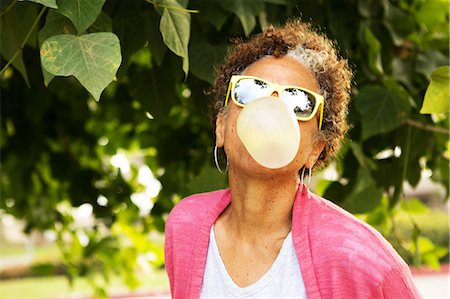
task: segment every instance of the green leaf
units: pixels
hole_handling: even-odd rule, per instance
[[[373,1],[369,0],[365,1],[358,1],[357,4],[358,13],[363,17],[365,18],[369,18],[373,9],[372,10]]]
[[[387,28],[393,40],[394,44],[398,46],[402,44],[404,39],[413,31],[417,29],[416,21],[413,14],[399,8],[393,4],[387,2],[385,6],[385,20],[384,24]]]
[[[352,213],[365,213],[370,211],[376,208],[379,204],[383,193],[382,189],[377,187],[374,181],[368,168],[360,167],[358,170],[358,174],[356,178],[356,182],[350,194],[345,198],[343,206],[344,208]]]
[[[419,214],[421,214],[429,212],[429,210],[427,206],[418,199],[416,198],[412,198],[405,201],[406,200],[401,201],[400,208],[401,206],[401,209],[410,213]]]
[[[23,59],[23,53],[19,49],[29,30],[33,23],[34,19],[30,17],[34,9],[24,3],[16,4],[7,14],[6,14],[0,18],[0,52],[4,59],[8,61],[12,59],[16,52],[16,51],[20,51],[12,63],[12,65],[20,72],[29,87],[29,83],[26,68]]]
[[[148,46],[150,50],[152,56],[157,65],[160,66],[162,65],[165,55],[167,51],[167,47],[165,45],[160,31],[158,27],[159,19],[157,19],[157,15],[155,12],[151,12],[151,14],[148,18],[149,23],[148,30]]]
[[[433,30],[435,26],[436,26],[445,22],[448,29],[449,0],[441,0],[439,1],[422,1],[419,8],[416,13],[416,17],[419,23],[425,25],[429,30]]]
[[[57,76],[68,76],[73,75],[91,94],[98,101],[102,91],[112,82],[121,62],[121,56],[119,40],[115,34],[111,33],[93,33],[84,35],[78,36],[68,34],[64,35],[59,35],[51,37],[42,44],[40,52],[42,65],[50,73]]]
[[[286,3],[287,5],[286,0],[265,0],[266,3],[269,3],[281,5],[286,5]]]
[[[368,157],[366,157],[360,144],[354,141],[353,140],[350,144],[350,148],[351,148],[353,154],[357,160],[361,167],[366,167],[374,171],[377,167],[374,161]]]
[[[176,104],[177,98],[175,91],[175,83],[168,69],[163,67],[157,68],[140,73],[134,74],[130,78],[134,83],[129,93],[135,98],[139,100],[145,110],[152,114],[155,120],[165,120],[167,117],[171,108]]]
[[[435,70],[431,75],[431,80],[430,84],[427,89],[422,107],[420,113],[424,114],[433,113],[449,113],[449,86],[450,82],[449,77],[449,73],[450,69],[449,66],[444,66]]]
[[[323,197],[325,193],[325,192],[328,187],[333,181],[328,180],[324,179],[321,179],[315,184],[313,192],[318,195]]]
[[[75,26],[78,32],[78,33],[82,33],[90,26],[94,23],[100,13],[105,1],[106,0],[58,0],[58,8],[57,12],[69,18]]]
[[[418,54],[416,62],[415,67],[416,72],[422,74],[429,80],[431,80],[431,74],[439,67],[444,66],[448,64],[448,56],[444,55],[439,50],[429,49],[422,53]]]
[[[55,35],[64,34],[76,34],[76,30],[72,23],[71,23],[69,19],[58,13],[54,10],[49,10],[45,21],[45,25],[42,28],[38,33],[38,37],[39,47],[41,47],[43,42],[48,38]],[[45,69],[46,68],[41,67],[44,79],[45,87],[53,80],[54,76]]]
[[[383,70],[381,60],[381,45],[377,38],[375,36],[370,29],[371,28],[366,27],[364,31],[364,40],[366,47],[368,57],[368,61],[369,67],[373,73],[379,75],[383,73]]]
[[[164,8],[160,23],[160,29],[164,42],[171,51],[183,58],[183,70],[187,76],[189,69],[188,44],[190,37],[190,15],[188,12],[181,10],[184,8],[179,3],[174,0],[165,0],[160,3],[171,8]],[[180,9],[174,9],[175,7]]]
[[[146,14],[141,9],[139,3],[134,3],[122,2],[117,5],[116,10],[113,16],[112,14],[114,31],[118,36],[122,46],[122,65],[119,71],[118,77],[121,78],[125,75],[129,61],[132,55],[144,47],[148,39],[147,31],[149,30],[149,22],[153,21],[153,15]],[[153,10],[152,12],[155,16],[159,18]]]
[[[355,105],[358,111],[361,115],[362,131],[362,136],[364,140],[375,135],[388,132],[400,126],[405,120],[411,109],[409,95],[394,79],[387,79],[384,83],[385,86],[371,84],[363,86],[359,93],[355,99]]]
[[[200,12],[199,16],[205,18],[205,20],[213,25],[217,31],[221,30],[221,29],[225,23],[229,14],[231,14],[229,12],[224,10],[222,7],[217,5],[217,3],[209,1],[198,1],[200,2],[196,3],[196,7]]]
[[[95,21],[87,30],[88,33],[101,32],[112,32],[113,27],[111,18],[106,13],[102,12],[101,12]]]
[[[76,29],[72,24],[69,19],[55,12],[55,10],[49,10],[45,22],[44,26],[39,30],[38,35],[39,44],[41,45],[46,39],[52,36],[62,34],[76,34]]]
[[[448,249],[444,247],[435,245],[429,238],[423,236],[419,236],[415,242],[410,242],[411,251],[415,252],[416,265],[417,264],[422,261],[430,267],[436,270],[440,269],[439,268],[439,258],[444,256],[448,253]]]
[[[391,229],[390,214],[389,207],[389,200],[386,196],[382,196],[382,197],[378,206],[378,207],[373,210],[369,213],[368,212],[367,217],[365,221],[369,224],[374,227],[385,235],[389,233]]]
[[[253,30],[256,24],[256,20],[255,17],[261,13],[264,9],[264,0],[254,0],[250,1],[246,0],[223,0],[225,1],[220,1],[220,5],[226,10],[231,12],[237,15],[241,23],[244,30],[245,35],[248,37]]]
[[[214,46],[206,42],[196,42],[192,43],[189,49],[189,53],[191,64],[191,71],[194,75],[203,80],[211,84],[213,83],[214,77],[214,68],[217,64],[221,63],[226,53],[226,45],[220,45]]]
[[[41,4],[45,6],[50,8],[54,8],[57,9],[58,7],[56,3],[56,0],[18,0],[21,1],[30,1],[36,3]]]

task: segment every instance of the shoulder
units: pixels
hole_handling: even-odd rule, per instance
[[[382,281],[387,274],[398,268],[407,269],[407,265],[401,258],[390,244],[379,232],[369,225],[333,203],[316,195],[310,196],[309,221],[310,236],[315,250],[322,253],[323,262],[341,268],[343,267],[351,273],[364,273],[370,276],[376,281]]]
[[[194,264],[195,254],[195,249],[201,248],[197,253],[206,256],[206,253],[209,234],[209,225],[214,219],[214,211],[221,207],[220,203],[227,203],[224,199],[228,198],[224,196],[230,193],[226,189],[217,191],[192,195],[183,199],[177,203],[170,213],[166,222],[165,233],[165,249],[164,253],[165,257],[165,264],[170,283],[172,295],[176,297],[186,293],[186,289],[190,279],[190,272],[193,267],[197,267],[199,264]]]
[[[346,211],[329,201],[318,196],[311,194],[308,199],[306,219],[313,267],[323,295],[332,297],[333,290],[341,289],[344,285],[352,288],[343,288],[343,292],[352,291],[351,298],[421,298],[413,283],[412,276],[408,266],[393,248],[378,231]]]
[[[165,253],[166,267],[170,277],[174,275],[176,267],[180,265],[189,264],[189,260],[196,245],[198,240],[208,240],[208,236],[209,231],[206,230],[209,225],[209,222],[213,221],[212,213],[223,200],[225,195],[229,193],[226,189],[217,191],[192,195],[185,198],[176,204],[170,213],[167,219],[165,229]]]
[[[340,237],[347,237],[351,239],[358,239],[363,238],[372,240],[379,245],[380,241],[383,245],[386,241],[378,231],[342,208],[328,200],[313,194],[310,198],[309,211],[310,218],[313,222],[309,224],[327,235],[337,235]]]
[[[177,203],[170,213],[166,222],[166,232],[176,228],[188,225],[190,226],[194,225],[201,223],[207,213],[217,205],[217,204],[225,194],[228,190],[219,190],[211,192],[196,194],[189,196],[183,199]]]

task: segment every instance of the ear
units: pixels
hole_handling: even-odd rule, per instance
[[[310,169],[314,166],[316,162],[323,150],[325,145],[325,143],[324,139],[319,137],[314,143],[313,148],[305,163],[305,166],[309,169]]]
[[[225,134],[225,116],[223,112],[219,112],[216,118],[216,127],[215,131],[216,137],[216,146],[220,148],[224,146]]]

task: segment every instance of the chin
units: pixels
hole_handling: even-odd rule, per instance
[[[249,157],[250,159],[246,160],[246,162],[242,163],[242,159],[234,168],[239,172],[247,174],[252,177],[258,178],[262,178],[271,179],[278,177],[293,176],[298,176],[298,170],[301,167],[296,165],[297,163],[292,162],[284,167],[278,168],[268,168],[256,162],[253,158]]]

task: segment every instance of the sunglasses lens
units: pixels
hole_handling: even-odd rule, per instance
[[[233,93],[234,99],[241,104],[245,105],[254,100],[271,94],[270,88],[268,84],[262,81],[255,79],[248,78],[244,78],[239,80],[235,85]]]
[[[316,103],[315,97],[311,94],[305,91],[295,88],[288,88],[283,90],[281,97],[283,101],[287,104],[289,108],[293,110],[296,116],[300,118],[307,118],[311,116],[314,110]]]

